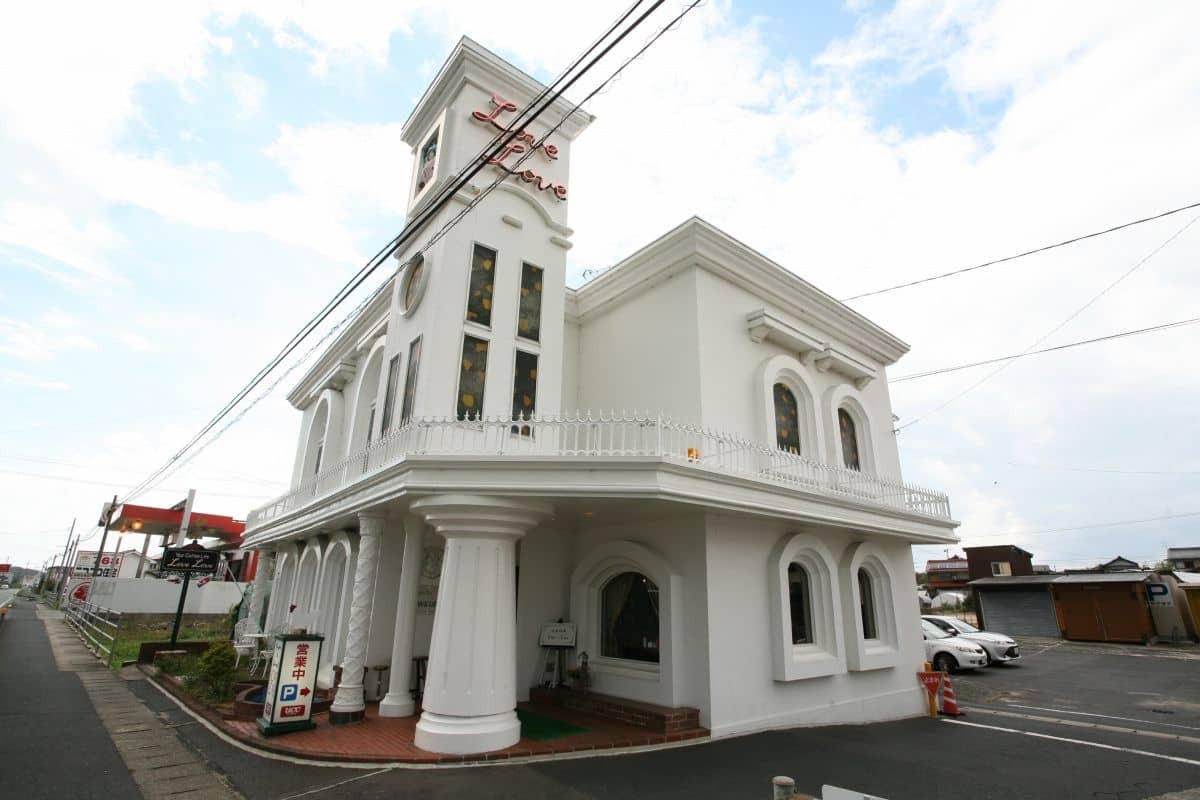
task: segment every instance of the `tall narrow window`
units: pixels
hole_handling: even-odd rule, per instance
[[[792,562],[788,567],[788,574],[792,639],[794,645],[813,643],[812,628],[810,588],[810,583],[807,571],[800,564]]]
[[[857,577],[858,583],[863,635],[863,639],[878,639],[878,632],[872,580],[866,570],[860,568]]]
[[[636,572],[624,572],[613,577],[603,587],[601,595],[602,656],[654,663],[660,662],[659,645],[659,587],[646,576]]]
[[[389,432],[393,418],[400,368],[401,355],[397,354],[390,359],[389,363],[385,398],[381,426],[381,435],[385,435]]]
[[[534,415],[536,407],[538,356],[518,350],[516,354],[513,394],[512,417],[514,421],[530,420]],[[531,435],[531,427],[527,425],[513,425],[512,432],[525,436]]]
[[[470,336],[464,336],[456,417],[460,420],[481,418],[484,394],[489,343],[485,340]]]
[[[842,453],[844,466],[850,469],[861,470],[856,427],[854,420],[845,409],[838,409],[838,415]]]
[[[419,336],[410,343],[409,357],[401,416],[401,426],[411,419],[414,407],[420,357],[422,345],[422,337]]]
[[[543,281],[543,269],[524,262],[522,266],[522,274],[518,320],[518,336],[538,342],[540,333],[540,321]]]
[[[315,457],[313,474],[314,476],[320,473],[323,451],[323,441],[318,444]]]
[[[466,320],[490,327],[495,266],[497,255],[495,251],[481,245],[475,244],[472,257]]]
[[[799,423],[797,401],[792,391],[782,383],[775,383],[774,388],[774,405],[776,426],[777,448],[786,452],[800,454],[800,440],[798,428]]]

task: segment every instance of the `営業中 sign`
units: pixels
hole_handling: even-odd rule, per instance
[[[307,635],[283,635],[276,638],[265,694],[263,714],[258,720],[258,727],[265,736],[314,728],[311,718],[317,674],[323,637]]]

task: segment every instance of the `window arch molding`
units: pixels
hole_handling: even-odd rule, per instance
[[[303,542],[298,560],[293,596],[290,604],[296,604],[296,609],[288,614],[289,624],[295,627],[303,627],[310,630],[316,619],[316,605],[319,601],[319,587],[320,575],[323,563],[321,543],[319,539],[315,537]]]
[[[624,540],[614,540],[596,546],[581,559],[571,575],[571,617],[577,624],[577,650],[589,653],[589,670],[595,675],[594,688],[601,693],[611,692],[633,699],[674,706],[681,703],[682,681],[679,674],[683,624],[682,579],[679,573],[661,554],[641,544]],[[651,579],[659,588],[659,663],[638,662],[602,656],[601,606],[603,588],[614,577],[625,572],[638,572]]]
[[[295,543],[287,542],[279,545],[277,549],[276,568],[272,583],[265,631],[270,632],[285,626],[296,580],[297,566],[299,550]]]
[[[768,561],[769,606],[771,614],[771,638],[773,654],[773,676],[776,681],[793,681],[844,673],[846,669],[838,568],[827,547],[815,535],[802,533],[785,537],[773,548]],[[793,644],[788,569],[793,562],[803,567],[808,577],[812,643]]]
[[[321,469],[342,457],[342,440],[344,421],[344,399],[341,392],[331,389],[324,389],[318,399],[305,436],[305,448],[301,471],[296,484],[301,484],[313,477],[317,470],[317,453],[319,447],[321,452]]]
[[[870,419],[858,396],[858,391],[847,384],[840,384],[827,389],[822,398],[822,417],[830,433],[826,441],[826,457],[829,463],[839,466],[845,466],[842,451],[840,431],[839,411],[845,410],[854,423],[861,471],[865,474],[877,474]]]
[[[333,685],[333,665],[340,663],[342,659],[353,587],[354,570],[357,556],[357,549],[346,532],[338,532],[330,536],[325,549],[319,578],[318,617],[315,623],[318,632],[325,635],[318,681]]]
[[[382,407],[378,398],[379,390],[383,380],[383,369],[385,350],[385,337],[380,336],[371,346],[362,362],[366,366],[360,371],[361,377],[356,391],[353,414],[350,425],[351,432],[350,449],[351,453],[356,452],[366,446],[373,432],[368,427],[378,428]],[[370,410],[373,404],[377,410],[372,421]]]
[[[853,671],[865,671],[894,667],[900,663],[900,654],[893,580],[886,553],[874,542],[856,542],[848,546],[840,561],[841,597],[847,667]],[[864,639],[859,578],[860,569],[870,579],[877,636],[873,639]]]
[[[760,398],[760,428],[763,439],[772,450],[776,442],[776,415],[774,401],[774,384],[782,384],[790,390],[797,402],[800,455],[818,462],[825,451],[823,432],[817,422],[817,406],[816,399],[819,395],[804,365],[796,358],[782,354],[768,358],[758,367],[757,386]]]

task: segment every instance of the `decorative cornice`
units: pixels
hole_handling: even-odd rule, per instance
[[[386,331],[392,297],[395,273],[378,290],[374,298],[344,328],[287,395],[288,402],[295,408],[303,410],[326,388],[334,388],[340,391],[354,374],[355,354]]]
[[[777,309],[772,315],[781,322],[792,317],[834,340],[834,345],[853,348],[883,366],[895,363],[909,348],[906,343],[793,273],[703,220],[693,217],[620,262],[577,290],[579,317],[584,321],[657,282],[692,268],[702,269],[746,290]]]
[[[462,37],[422,96],[402,128],[401,135],[403,141],[415,149],[418,145],[418,137],[422,136],[463,85],[469,82],[486,92],[495,92],[507,95],[506,99],[524,102],[539,95],[546,87],[540,82],[467,37]],[[560,95],[547,110],[549,117],[555,120],[566,118],[557,131],[569,139],[575,139],[595,118]]]

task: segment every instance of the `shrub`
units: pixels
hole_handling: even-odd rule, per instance
[[[211,702],[226,702],[232,699],[234,694],[236,653],[229,642],[219,642],[210,646],[204,654],[199,657],[195,673],[186,683],[187,688]]]
[[[178,655],[176,656],[165,656],[157,660],[156,665],[165,674],[173,676],[184,676],[197,674],[200,659],[194,655]]]

